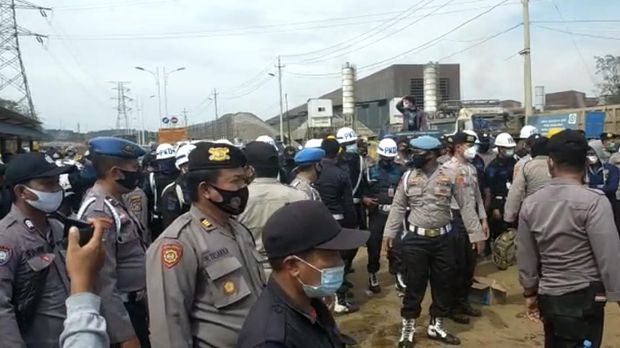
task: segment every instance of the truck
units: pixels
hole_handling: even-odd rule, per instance
[[[502,132],[518,133],[520,126],[519,119],[509,110],[501,106],[500,100],[460,100],[458,101],[446,101],[440,104],[438,112],[434,116],[429,118],[429,128],[440,132],[444,134],[454,134],[457,132],[465,130],[473,130],[479,132],[488,132],[495,134]]]

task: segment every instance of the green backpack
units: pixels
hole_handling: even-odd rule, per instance
[[[508,229],[508,230],[499,235],[495,240],[493,244],[492,251],[492,260],[495,265],[501,270],[505,270],[516,262],[516,251],[517,247],[516,242],[516,230],[512,229]]]

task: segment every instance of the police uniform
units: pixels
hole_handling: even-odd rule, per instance
[[[248,315],[241,331],[236,347],[240,348],[253,347],[337,348],[355,344],[354,340],[340,333],[333,317],[321,298],[304,294],[310,305],[304,308],[292,302],[284,288],[302,287],[299,283],[288,284],[272,276],[264,290]],[[292,255],[296,256],[314,249],[336,250],[349,250],[363,245],[368,237],[368,232],[344,229],[332,218],[329,210],[321,202],[307,200],[292,203],[278,210],[266,223],[263,241],[269,259],[283,259]],[[321,288],[325,284],[321,284],[316,287]]]
[[[157,149],[157,153],[155,162],[157,167],[153,172],[149,173],[148,179],[145,184],[144,190],[149,200],[149,210],[151,213],[150,229],[152,234],[152,238],[156,239],[159,235],[166,227],[163,220],[164,203],[162,200],[162,193],[166,187],[175,182],[179,175],[179,172],[175,165],[175,149],[169,144],[160,144]]]
[[[504,210],[504,220],[510,223],[517,222],[519,210],[524,199],[528,197],[543,187],[552,180],[548,168],[548,156],[544,155],[539,155],[527,162],[519,169],[515,169],[515,173],[512,184],[508,193]]]
[[[135,190],[125,195],[124,196],[124,202],[125,206],[129,208],[136,218],[137,217],[141,224],[145,228],[145,232],[143,235],[144,244],[149,245],[152,241],[152,237],[148,225],[149,221],[148,200],[146,195],[142,188],[138,187]]]
[[[410,211],[407,221],[407,228],[400,242],[400,246],[406,271],[406,288],[401,315],[404,323],[401,340],[412,342],[415,320],[421,314],[421,304],[430,275],[431,290],[433,294],[433,302],[430,309],[431,321],[429,328],[429,335],[434,334],[436,338],[459,342],[457,338],[448,334],[443,327],[443,319],[449,315],[452,303],[452,291],[455,262],[454,257],[454,238],[448,234],[452,231],[450,205],[452,198],[456,198],[467,232],[481,231],[480,221],[475,206],[475,200],[469,199],[471,190],[465,183],[465,177],[449,167],[440,166],[428,177],[421,169],[415,168],[405,173],[396,191],[384,233],[385,237],[393,239],[400,230],[408,207]],[[441,146],[438,140],[429,136],[422,136],[411,141],[412,148],[431,152]]]
[[[69,296],[70,288],[64,261],[66,253],[64,241],[64,226],[56,219],[48,219],[46,229],[40,230],[27,218],[17,206],[13,205],[10,211],[0,222],[0,336],[2,340],[0,346],[9,348],[34,347],[59,347],[58,337],[63,330],[63,323],[66,316],[65,300]],[[49,156],[38,153],[28,153],[16,156],[13,162],[9,164],[6,174],[7,184],[11,186],[41,177],[51,177],[66,173],[70,168],[58,168]]]
[[[617,267],[620,262],[620,242],[613,219],[611,206],[602,191],[583,186],[580,181],[569,178],[555,177],[549,184],[524,200],[519,217],[517,259],[519,270],[519,279],[526,297],[537,297],[540,313],[544,320],[545,347],[586,347],[585,340],[591,341],[591,347],[600,347],[602,338],[605,300],[612,303],[620,301],[620,274]],[[553,136],[549,141],[549,156],[585,156],[587,145],[581,135],[574,131],[567,130]],[[569,153],[565,145],[573,142],[572,149],[580,148]]]
[[[265,284],[264,274],[252,236],[248,229],[231,217],[225,226],[217,225],[209,215],[196,205],[192,205],[189,212],[176,219],[147,250],[147,281],[151,330],[151,341],[154,347],[231,347],[235,345],[244,320]],[[241,150],[228,144],[198,144],[190,155],[189,171],[207,169],[236,168],[245,166],[246,160]]]
[[[106,237],[104,244],[106,256],[98,281],[102,303],[102,313],[106,320],[111,344],[123,342],[135,336],[139,338],[143,347],[148,347],[148,318],[145,297],[146,282],[145,263],[146,246],[145,241],[145,228],[124,201],[118,200],[105,191],[99,183],[95,184],[85,196],[78,215],[79,219],[86,220],[92,217],[105,216],[114,222],[110,228],[104,232]],[[92,138],[89,144],[89,150],[92,155],[102,155],[130,159],[136,159],[145,153],[137,144],[120,138],[104,137]]]
[[[312,164],[319,164],[325,155],[325,151],[317,148],[307,148],[300,151],[296,154],[294,159],[297,167]],[[307,196],[312,200],[321,200],[319,192],[316,189],[313,184],[302,175],[297,174],[290,184],[290,186],[306,193]]]
[[[503,217],[504,208],[510,185],[511,185],[513,176],[515,161],[514,157],[500,158],[498,155],[487,167],[485,173],[486,177],[491,193],[491,204],[489,210],[491,212],[496,209],[500,210],[500,213]],[[489,222],[491,233],[493,239],[501,233],[505,231],[505,224],[503,219],[498,219],[490,218]]]

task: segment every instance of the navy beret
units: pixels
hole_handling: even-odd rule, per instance
[[[89,151],[90,155],[103,155],[131,159],[136,159],[145,155],[146,152],[137,144],[126,139],[114,137],[95,137],[89,141]]]
[[[441,146],[441,142],[437,139],[434,137],[426,135],[424,135],[411,140],[410,143],[411,147],[418,149],[425,150],[430,150],[439,149]]]
[[[295,164],[299,166],[314,163],[318,163],[322,160],[325,155],[325,150],[318,148],[305,148],[297,153],[294,158]]]

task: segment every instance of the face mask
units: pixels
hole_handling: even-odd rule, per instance
[[[333,295],[343,283],[344,277],[344,265],[330,268],[320,269],[300,258],[296,256],[294,257],[314,269],[321,273],[321,282],[319,286],[315,286],[304,284],[301,280],[297,279],[302,285],[304,293],[311,298],[320,298]]]
[[[480,146],[479,144],[478,152],[481,153],[487,153],[490,147],[490,144],[481,144]]]
[[[419,169],[423,167],[428,161],[425,154],[423,155],[413,155],[412,158],[411,162],[410,162],[412,166]]]
[[[506,156],[509,157],[513,156],[515,152],[514,153],[514,149],[507,149],[506,152]]]
[[[242,213],[245,209],[248,201],[249,195],[249,191],[247,186],[239,190],[235,191],[224,190],[216,187],[215,186],[211,186],[222,196],[223,200],[222,202],[218,202],[210,201],[215,205],[221,210],[232,215],[238,215]]]
[[[142,173],[139,171],[127,171],[120,169],[124,176],[124,178],[120,179],[118,179],[115,181],[123,187],[129,190],[134,190],[140,183],[143,177]]]
[[[588,162],[592,165],[597,163],[598,161],[598,157],[594,155],[589,155],[588,157],[587,155]]]
[[[477,153],[477,146],[476,145],[469,147],[464,153],[464,155],[465,159],[470,160],[474,159]]]
[[[379,164],[381,167],[388,168],[392,166],[393,162],[393,160],[391,159],[387,159],[383,158],[379,160]]]
[[[346,153],[353,154],[357,153],[358,149],[357,144],[349,144],[351,145],[346,145],[345,150]]]
[[[37,200],[26,200],[29,205],[36,209],[46,213],[52,213],[58,210],[62,203],[64,197],[64,193],[62,189],[58,191],[54,192],[48,192],[36,190],[28,187],[26,189],[37,196]]]

